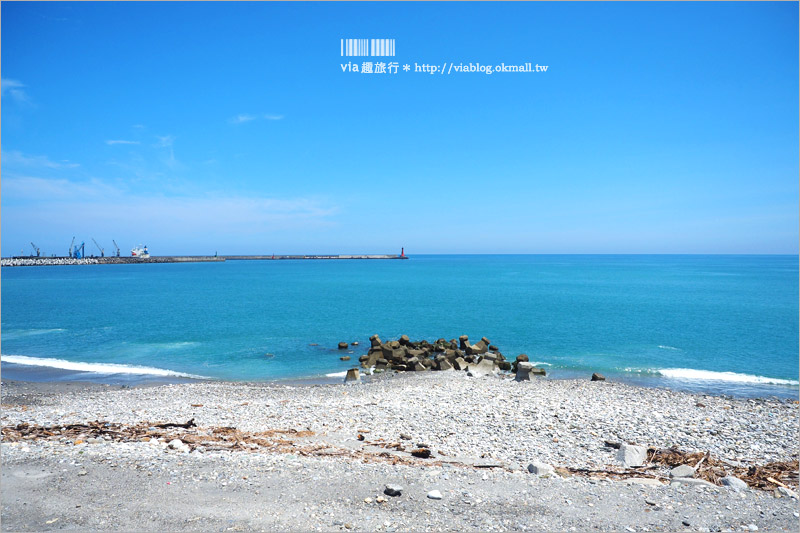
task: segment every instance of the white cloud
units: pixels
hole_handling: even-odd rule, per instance
[[[169,135],[165,136],[157,136],[158,141],[155,146],[163,148],[172,147],[175,139],[174,136]]]
[[[139,141],[121,140],[106,140],[105,143],[109,145],[137,145],[141,143]]]
[[[244,123],[247,122],[255,120],[257,117],[253,115],[245,114],[240,114],[235,117],[231,119],[230,120],[229,122],[236,124]]]
[[[56,169],[71,168],[75,168],[81,165],[67,160],[63,160],[59,162],[52,161],[46,156],[27,156],[16,150],[7,151],[2,150],[2,163],[4,168],[15,167],[44,168]]]
[[[262,115],[244,114],[240,114],[230,119],[229,122],[233,124],[239,124],[252,121],[261,119],[266,120],[274,121],[284,119],[283,115],[276,115],[268,114]]]
[[[24,91],[25,85],[18,80],[6,79],[2,79],[0,82],[0,95],[3,96],[9,95],[14,100],[20,103],[30,103],[30,100],[26,92]]]
[[[190,196],[165,196],[161,194],[148,195],[138,191],[134,193],[98,180],[78,182],[62,179],[28,177],[3,178],[3,219],[20,228],[30,223],[37,227],[60,227],[64,219],[77,226],[115,228],[178,239],[187,235],[213,235],[220,242],[225,236],[256,235],[289,229],[325,227],[333,224],[332,217],[340,211],[337,206],[318,198],[274,198],[248,194],[209,193]],[[30,201],[36,201],[37,209],[33,211],[28,206]]]

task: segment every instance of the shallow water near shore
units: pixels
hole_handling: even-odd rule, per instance
[[[407,261],[232,261],[221,263],[65,266],[2,268],[2,370],[5,378],[38,380],[67,375],[80,380],[217,379],[239,381],[335,379],[369,349],[368,337],[377,332],[385,341],[407,333],[413,340],[469,335],[473,341],[487,335],[508,359],[524,352],[556,378],[585,378],[593,372],[638,384],[735,395],[796,397],[798,393],[798,257],[792,256],[416,256]],[[339,341],[361,343],[347,351],[335,349]],[[351,355],[352,361],[339,361],[341,355]]]

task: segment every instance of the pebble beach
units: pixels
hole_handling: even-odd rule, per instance
[[[743,399],[643,388],[620,383],[536,378],[521,383],[502,375],[471,377],[464,372],[451,371],[413,375],[390,374],[355,384],[302,385],[205,382],[136,387],[4,381],[2,389],[2,522],[4,530],[90,529],[401,531],[435,530],[636,531],[795,531],[799,527],[796,472],[774,486],[721,485],[690,477],[676,478],[671,465],[653,463],[631,468],[621,463],[619,445],[706,453],[729,474],[772,463],[797,464],[798,403],[787,399]],[[99,420],[101,430],[80,429]],[[387,484],[401,489],[392,496]]]

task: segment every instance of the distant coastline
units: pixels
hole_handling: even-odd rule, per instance
[[[131,264],[154,263],[220,262],[244,260],[364,260],[409,259],[404,255],[376,254],[341,254],[339,255],[258,255],[196,256],[151,256],[146,258],[140,257],[89,257],[83,258],[61,257],[30,257],[18,256],[0,259],[0,266],[5,267],[30,266],[53,266],[99,264]]]

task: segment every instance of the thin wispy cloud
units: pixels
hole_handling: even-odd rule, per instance
[[[230,122],[234,124],[238,124],[252,121],[256,119],[257,117],[253,115],[244,114],[240,114],[230,119]]]
[[[168,234],[175,238],[191,235],[214,235],[218,237],[234,235],[253,235],[292,229],[313,229],[332,225],[339,208],[328,201],[313,197],[274,198],[244,193],[234,194],[206,191],[192,195],[167,195],[156,193],[133,192],[99,180],[77,181],[24,176],[3,179],[4,200],[15,200],[4,207],[4,220],[22,227],[28,224],[44,227],[59,220],[70,220],[78,227],[106,227],[125,228],[145,234]],[[40,208],[33,212],[27,207],[29,201],[35,201]]]
[[[107,140],[104,142],[108,145],[137,145],[141,143],[139,141],[123,140]]]
[[[43,155],[36,155],[34,156],[26,155],[19,151],[13,150],[10,151],[2,150],[2,163],[4,168],[22,167],[31,168],[45,168],[54,169],[75,168],[81,165],[68,160],[54,161]]]
[[[229,122],[233,124],[240,124],[257,120],[270,120],[272,121],[284,119],[283,115],[276,115],[268,114],[262,115],[244,114],[240,114],[230,119]]]
[[[8,95],[10,97],[15,101],[19,103],[30,103],[30,98],[24,90],[26,86],[18,80],[8,79],[2,79],[0,82],[0,96],[4,97]]]
[[[155,146],[161,148],[171,148],[173,145],[175,139],[174,136],[168,135],[166,136],[157,136],[157,142]]]

